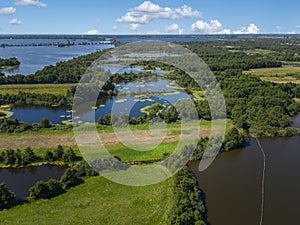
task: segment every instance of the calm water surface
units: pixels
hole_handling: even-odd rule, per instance
[[[87,109],[87,111],[80,113],[80,118],[76,119],[79,121],[88,122],[93,122],[97,121],[99,117],[103,117],[108,114],[113,114],[119,116],[123,113],[127,114],[131,117],[139,117],[145,114],[140,110],[143,108],[158,103],[162,104],[167,109],[170,105],[174,104],[181,99],[188,99],[193,97],[183,91],[170,87],[171,81],[167,80],[159,80],[157,81],[148,81],[130,82],[126,84],[123,83],[117,86],[117,89],[124,94],[122,94],[114,97],[101,99],[98,103],[98,107],[95,111],[95,120],[90,120],[92,113],[94,113],[92,109]],[[48,118],[51,123],[56,124],[61,124],[65,121],[71,122],[72,118],[72,113],[65,108],[64,108],[29,106],[16,106],[11,110],[14,114],[10,118],[29,123],[39,123],[44,118]],[[127,92],[133,92],[133,95],[126,95]],[[148,90],[149,92],[148,96],[145,95]]]
[[[221,154],[207,170],[203,172],[198,171],[199,162],[190,163],[190,168],[196,173],[200,186],[206,194],[208,210],[208,216],[209,222],[213,225],[252,225],[259,224],[260,216],[261,192],[261,185],[263,162],[263,157],[256,140],[252,140],[250,146],[243,150],[234,151]],[[296,136],[291,138],[264,139],[260,140],[266,154],[266,189],[264,219],[264,225],[294,225],[299,224],[300,218],[300,149],[300,136]]]
[[[64,47],[51,46],[47,46],[31,47],[33,46],[25,47],[14,47],[0,48],[0,58],[6,58],[17,57],[21,64],[18,69],[10,70],[2,70],[7,75],[21,74],[26,75],[33,74],[37,71],[43,69],[45,66],[54,65],[58,62],[62,61],[66,61],[79,56],[84,55],[101,50],[113,47],[112,45],[90,45],[84,46],[74,45],[76,46]]]
[[[22,198],[28,197],[29,195],[28,189],[33,186],[36,182],[41,180],[43,181],[47,181],[50,179],[55,179],[59,180],[64,173],[68,167],[45,165],[37,167],[15,168],[5,169],[0,169],[0,182],[4,182],[9,189],[15,193],[17,197]]]

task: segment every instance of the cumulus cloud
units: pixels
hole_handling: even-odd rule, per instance
[[[165,31],[169,33],[172,32],[179,30],[179,28],[178,24],[174,23],[170,25],[165,28]]]
[[[17,0],[15,3],[15,5],[22,6],[30,6],[43,7],[47,7],[47,4],[44,3],[37,0]]]
[[[209,23],[202,20],[198,20],[198,21],[191,25],[191,30],[194,32],[206,34],[229,34],[231,33],[230,29],[224,29],[222,24],[217,20],[211,20]]]
[[[162,7],[159,5],[155,4],[150,1],[145,1],[145,2],[138,6],[134,8],[129,10],[126,14],[116,20],[117,22],[122,23],[138,24],[141,25],[147,24],[154,20],[163,19],[171,19],[192,18],[197,18],[201,17],[201,12],[194,10],[190,7],[186,5],[181,6],[183,7],[177,8]]]
[[[9,21],[9,24],[14,25],[20,25],[24,23],[20,20],[16,18],[12,19]]]
[[[260,29],[254,24],[250,24],[248,27],[244,27],[240,28],[235,31],[232,31],[229,29],[224,28],[221,22],[217,20],[211,20],[210,22],[206,22],[202,20],[198,20],[198,21],[191,25],[191,30],[194,32],[205,34],[255,34],[259,33]]]
[[[1,8],[0,10],[0,14],[5,15],[10,15],[15,13],[16,11],[17,10],[13,7],[4,7],[6,8]]]
[[[248,27],[244,27],[240,28],[236,31],[232,32],[235,34],[255,34],[259,33],[260,29],[254,24],[250,24]]]
[[[94,30],[90,30],[85,33],[88,35],[93,35],[100,34],[100,31],[96,29],[92,29]]]
[[[135,31],[136,29],[137,31],[140,26],[140,24],[133,23],[131,24],[130,25],[130,29]]]

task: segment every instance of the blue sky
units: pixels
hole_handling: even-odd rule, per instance
[[[264,33],[300,33],[300,1],[296,0],[277,1],[265,0],[254,0],[250,1],[232,0],[178,0],[176,1],[164,0],[159,1],[117,0],[102,1],[98,0],[1,0],[0,5],[0,34],[82,34],[86,33],[93,34],[131,34],[162,33],[177,34],[181,33],[186,34],[194,33],[201,34]]]

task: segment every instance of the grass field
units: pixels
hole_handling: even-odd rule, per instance
[[[271,54],[276,52],[271,50],[266,49],[262,49],[248,50],[231,49],[230,49],[229,52],[234,53],[238,53],[242,52],[248,54],[255,54],[266,55]],[[229,46],[227,47],[231,47],[233,46]]]
[[[81,224],[86,225],[90,224],[94,225],[115,224],[125,225],[140,224],[168,224],[168,216],[174,204],[174,197],[172,192],[173,184],[173,179],[164,182],[156,185],[141,187],[131,187],[119,185],[111,182],[102,177],[94,177],[86,180],[85,183],[70,190],[65,194],[50,200],[43,200],[37,201],[0,212],[0,225],[11,225],[20,224],[25,225],[40,224],[55,224],[59,225],[64,224]]]
[[[282,77],[286,76],[290,74],[300,73],[300,67],[284,66],[285,67],[273,68],[267,68],[253,69],[249,71],[244,71],[245,74],[252,74],[265,77],[270,77],[277,76]]]
[[[300,84],[300,80],[299,80],[295,78],[286,78],[270,77],[261,77],[261,80],[275,83],[282,83],[280,84],[287,83],[291,83]]]
[[[0,85],[0,94],[9,94],[13,95],[14,94],[18,94],[20,91],[29,93],[42,94],[44,93],[58,95],[67,95],[67,91],[72,87],[76,86],[76,84],[21,84],[19,85]]]
[[[70,129],[62,130],[43,129],[39,132],[35,132],[11,133],[0,133],[0,149],[24,149],[28,147],[31,147],[35,149],[51,148],[56,147],[60,144],[63,146],[72,147],[76,145],[73,131],[70,127]],[[111,127],[104,128],[99,131],[99,135],[101,139],[107,145],[113,145],[120,144],[116,136],[112,134],[113,131]],[[181,124],[169,124],[167,135],[164,141],[165,142],[169,143],[178,141],[178,138],[181,133]],[[208,137],[211,132],[211,121],[200,120],[200,137]],[[138,137],[140,135],[144,135],[145,138],[149,131],[149,125],[145,124],[131,127],[132,132]],[[233,126],[231,120],[227,120],[227,128],[231,128]],[[221,129],[222,124],[221,120],[217,120],[217,128],[215,129],[217,132],[219,125]],[[183,129],[183,134],[189,134],[190,130]],[[195,124],[190,125],[195,127]]]

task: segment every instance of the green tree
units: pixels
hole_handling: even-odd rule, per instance
[[[51,126],[50,122],[47,118],[43,118],[40,123],[40,126],[43,128],[50,128]]]
[[[46,151],[44,159],[49,162],[51,162],[55,161],[55,159],[54,154],[50,151]]]
[[[241,148],[246,146],[247,138],[247,136],[243,133],[238,131],[238,129],[234,128],[233,128],[227,132],[225,136],[225,141],[224,148],[226,151],[236,149]]]
[[[29,190],[30,194],[30,198],[33,199],[37,200],[38,199],[50,199],[54,197],[64,193],[65,192],[63,188],[62,187],[61,183],[55,180],[52,179],[46,182],[40,181],[39,181],[32,187]]]
[[[63,147],[61,145],[57,145],[59,146],[54,150],[54,156],[56,160],[61,160],[64,153]]]
[[[69,168],[69,170],[68,168],[62,177],[61,176],[60,182],[63,184],[64,188],[70,188],[78,185],[84,182],[83,181],[78,175],[77,172],[74,168]]]
[[[164,115],[164,119],[166,123],[174,123],[179,119],[179,115],[175,107],[174,106],[170,106],[166,111]]]
[[[64,162],[74,162],[78,160],[78,158],[74,152],[72,148],[70,148],[66,150],[63,155],[62,158]]]
[[[23,165],[27,165],[36,161],[37,159],[37,157],[31,148],[26,148],[24,151],[23,155],[22,156],[22,163]]]
[[[15,199],[16,198],[13,192],[12,192],[8,189],[4,183],[0,183],[0,210],[1,210],[10,206]]]

